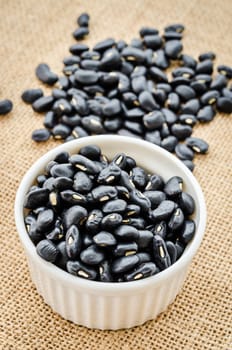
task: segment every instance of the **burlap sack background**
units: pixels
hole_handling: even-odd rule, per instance
[[[13,208],[16,189],[24,173],[37,158],[57,144],[53,141],[40,145],[33,143],[30,137],[32,131],[42,125],[43,117],[34,113],[20,99],[21,92],[26,88],[40,86],[34,75],[34,67],[41,62],[47,62],[54,71],[62,72],[62,58],[68,54],[68,48],[74,41],[71,35],[76,26],[76,17],[83,11],[88,11],[91,16],[91,33],[87,41],[90,45],[106,37],[129,40],[136,36],[140,27],[145,24],[154,26],[161,30],[164,26],[173,22],[183,22],[186,26],[184,41],[185,52],[197,57],[199,53],[209,50],[217,52],[217,63],[232,64],[232,29],[232,0],[200,0],[184,1],[174,0],[151,1],[119,0],[108,1],[34,0],[0,0],[0,98],[11,98],[14,103],[14,111],[0,120],[0,300],[0,349],[6,350],[37,349],[131,349],[148,350],[152,349],[189,350],[197,349],[226,350],[232,349],[231,321],[232,303],[231,259],[232,255],[231,223],[232,217],[231,185],[232,175],[232,115],[218,115],[210,125],[199,126],[193,134],[202,137],[210,143],[210,151],[208,156],[197,156],[195,174],[201,185],[205,194],[208,211],[208,222],[206,234],[202,245],[195,259],[183,289],[173,305],[155,320],[130,330],[108,331],[89,330],[66,321],[52,312],[37,293],[30,279],[24,255],[15,229]]]

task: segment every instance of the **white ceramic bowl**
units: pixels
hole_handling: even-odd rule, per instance
[[[206,223],[206,208],[202,191],[197,181],[191,172],[175,157],[163,149],[145,141],[114,135],[103,135],[82,138],[61,145],[53,149],[40,158],[28,171],[21,182],[16,196],[15,207],[15,216],[16,224],[21,241],[25,251],[32,279],[38,291],[43,297],[45,301],[55,311],[65,318],[79,325],[101,329],[114,329],[127,328],[142,324],[148,320],[154,319],[158,314],[166,309],[174,300],[183,285],[190,264],[202,240]],[[34,246],[28,235],[24,223],[24,211],[23,204],[25,195],[37,176],[43,172],[47,162],[51,160],[60,152],[65,150],[71,153],[77,152],[80,148],[89,144],[98,144],[104,153],[110,158],[120,152],[124,153],[135,158],[137,164],[152,172],[160,174],[165,180],[175,175],[181,176],[184,181],[184,190],[191,194],[196,204],[194,219],[196,223],[196,232],[194,238],[188,245],[180,259],[167,269],[151,277],[131,282],[109,283],[92,281],[74,276],[39,257]]]

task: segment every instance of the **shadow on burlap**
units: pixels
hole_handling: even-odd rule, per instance
[[[83,11],[87,11],[91,14],[90,35],[86,42],[91,45],[104,38],[110,36],[128,41],[136,36],[140,27],[147,24],[162,30],[164,26],[173,22],[183,22],[186,28],[184,43],[185,52],[197,57],[199,53],[210,50],[217,52],[217,63],[232,64],[231,53],[231,32],[232,2],[229,0],[221,2],[215,0],[171,1],[139,1],[135,0],[91,1],[85,2],[64,0],[59,2],[54,0],[40,1],[33,0],[9,1],[0,0],[0,58],[0,98],[11,98],[14,103],[14,111],[0,120],[0,145],[1,149],[0,164],[0,204],[1,208],[0,231],[0,350],[51,349],[123,349],[152,349],[191,350],[196,349],[227,350],[232,349],[231,323],[232,299],[231,261],[232,251],[231,227],[232,211],[231,192],[232,168],[232,115],[217,115],[212,123],[198,126],[194,131],[195,136],[202,137],[210,143],[210,153],[206,156],[197,156],[195,174],[203,189],[206,199],[208,211],[208,224],[203,243],[194,261],[183,289],[173,304],[156,320],[147,322],[145,325],[128,330],[112,331],[89,330],[66,321],[52,312],[37,293],[30,279],[25,258],[15,228],[13,210],[15,193],[21,178],[30,165],[42,154],[56,145],[53,140],[43,144],[35,144],[30,137],[32,130],[42,127],[43,117],[34,113],[30,107],[24,105],[20,99],[21,92],[26,88],[40,86],[34,75],[34,67],[41,62],[47,62],[55,72],[62,72],[62,58],[68,54],[68,48],[74,41],[71,35],[76,26],[76,17]]]

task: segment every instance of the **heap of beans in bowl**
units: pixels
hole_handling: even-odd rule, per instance
[[[178,176],[174,176],[165,181],[158,173],[151,173],[136,163],[135,159],[123,153],[119,153],[110,159],[105,156],[98,145],[91,144],[80,148],[74,155],[64,151],[57,154],[55,158],[48,162],[43,172],[38,175],[25,198],[25,224],[29,237],[36,246],[36,250],[40,257],[66,271],[79,277],[91,280],[106,282],[124,282],[137,280],[154,275],[167,268],[178,260],[193,237],[195,232],[195,223],[192,218],[195,208],[194,198],[185,191],[185,185],[182,178]]]
[[[64,58],[63,76],[59,76],[53,72],[47,64],[41,62],[36,69],[36,77],[48,86],[54,86],[50,95],[46,97],[41,89],[28,89],[21,95],[24,102],[32,104],[34,111],[45,114],[44,127],[33,132],[32,137],[36,142],[46,141],[51,137],[64,141],[96,134],[119,134],[143,139],[160,146],[176,155],[190,170],[194,169],[193,159],[196,153],[205,154],[208,150],[208,144],[204,140],[191,136],[195,125],[212,121],[217,111],[225,113],[232,113],[232,87],[230,83],[232,76],[232,68],[227,65],[218,65],[216,75],[214,69],[214,60],[216,56],[214,52],[208,51],[201,53],[197,59],[183,52],[183,45],[182,40],[185,28],[183,24],[173,24],[165,27],[163,33],[153,27],[142,27],[139,32],[139,38],[133,38],[130,43],[109,37],[97,43],[91,48],[82,42],[89,32],[89,16],[86,12],[77,18],[78,27],[73,33],[73,38],[78,41],[69,48],[70,56]]]

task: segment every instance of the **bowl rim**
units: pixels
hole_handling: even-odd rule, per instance
[[[135,289],[139,291],[152,285],[159,285],[164,280],[169,279],[174,272],[178,272],[191,262],[199,247],[203,238],[206,225],[206,206],[204,196],[201,188],[196,178],[186,166],[176,157],[164,149],[147,141],[142,140],[125,136],[113,135],[103,135],[89,136],[67,142],[57,146],[47,152],[34,162],[34,163],[25,173],[20,183],[16,194],[14,210],[16,227],[22,244],[26,252],[26,255],[33,259],[33,261],[40,265],[41,269],[54,278],[62,280],[70,286],[74,288],[81,288],[95,293],[99,291],[104,294],[109,293],[117,294],[117,292],[129,292]],[[168,268],[155,275],[139,280],[127,282],[104,282],[88,280],[77,276],[72,275],[53,264],[46,261],[39,256],[36,251],[36,247],[29,237],[24,223],[23,208],[24,196],[30,186],[38,173],[38,169],[45,165],[48,161],[55,157],[55,155],[64,150],[70,152],[74,149],[87,144],[96,144],[103,142],[107,142],[128,143],[154,151],[176,165],[189,179],[199,200],[199,221],[196,233],[180,258]]]

